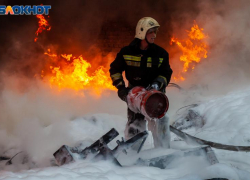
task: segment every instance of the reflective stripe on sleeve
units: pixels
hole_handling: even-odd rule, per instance
[[[113,82],[119,79],[123,79],[122,74],[121,73],[118,73],[111,75],[111,78]]]
[[[163,58],[159,58],[159,63],[158,67],[160,67],[163,61]]]
[[[166,84],[167,84],[167,79],[163,76],[159,76],[157,77],[163,79]]]

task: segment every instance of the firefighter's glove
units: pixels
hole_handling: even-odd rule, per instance
[[[119,88],[118,91],[118,95],[120,99],[126,102],[127,102],[127,97],[129,89],[124,86],[123,86]]]
[[[159,90],[160,88],[159,83],[157,82],[153,82],[151,86],[150,87],[150,91],[152,89]]]

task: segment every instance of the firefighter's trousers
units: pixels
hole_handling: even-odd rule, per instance
[[[169,117],[167,114],[163,117],[160,119],[149,119],[145,118],[142,114],[138,113],[135,113],[128,108],[128,121],[126,125],[125,132],[125,140],[129,139],[138,133],[146,130],[147,129],[146,125],[148,125],[148,130],[151,131],[153,137],[155,149],[156,148],[160,147],[165,148],[170,148],[170,134],[169,121]]]

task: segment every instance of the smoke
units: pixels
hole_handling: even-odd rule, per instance
[[[222,96],[233,91],[237,91],[247,88],[249,85],[250,75],[249,70],[250,66],[249,59],[249,43],[250,37],[248,16],[249,18],[250,13],[249,9],[250,5],[249,1],[242,0],[237,2],[233,1],[201,1],[196,4],[199,10],[192,18],[189,13],[182,13],[180,12],[172,14],[171,22],[173,31],[172,35],[180,39],[183,39],[187,37],[187,32],[184,30],[189,30],[195,20],[200,28],[204,28],[203,32],[209,36],[206,40],[209,47],[207,59],[202,59],[200,63],[196,64],[194,71],[188,71],[185,75],[186,81],[176,83],[185,89],[181,91],[174,88],[168,88],[166,93],[169,98],[170,104],[169,113],[172,115],[171,122],[175,121],[177,109],[193,104],[198,104],[215,97]],[[170,63],[173,68],[174,73],[183,67],[183,65],[180,61],[179,58],[182,54],[175,45],[168,48],[170,55]]]
[[[90,132],[88,125],[88,119],[95,119],[94,115],[99,113],[112,114],[118,114],[125,117],[126,104],[117,99],[115,92],[108,90],[102,93],[102,97],[94,96],[91,91],[86,90],[78,92],[69,89],[58,91],[60,90],[52,89],[47,84],[37,79],[30,80],[29,78],[12,76],[4,76],[4,87],[1,92],[0,105],[0,120],[1,124],[0,129],[0,156],[6,156],[10,157],[19,152],[23,152],[15,158],[15,163],[20,164],[20,167],[14,166],[10,168],[0,164],[0,168],[11,170],[30,169],[28,168],[51,166],[50,160],[53,159],[53,154],[61,145],[66,144],[70,146],[75,146],[77,141],[87,139]],[[95,136],[99,137],[112,126],[118,128],[115,124],[109,125],[110,121],[118,118],[107,116],[112,119],[107,121],[107,125],[95,125],[97,129],[101,127],[101,131],[97,132]],[[84,136],[75,137],[77,133],[71,122],[82,116],[83,120],[86,119],[79,129]]]
[[[196,65],[194,71],[187,73],[186,81],[181,84],[185,87],[195,89],[204,94],[202,95],[218,95],[227,93],[233,90],[245,88],[248,84],[250,76],[249,69],[250,66],[249,61],[249,45],[248,41],[250,40],[249,25],[248,19],[250,11],[248,10],[250,6],[249,1],[242,0],[237,2],[231,1],[208,1],[199,3],[200,13],[195,19],[200,27],[204,28],[204,33],[209,36],[207,42],[209,46],[209,50],[207,59],[202,59],[200,63]],[[174,56],[172,61],[178,61],[178,56]],[[175,28],[177,34],[180,33],[179,28]],[[174,23],[174,27],[178,27],[178,23]],[[186,25],[191,23],[187,23],[183,25],[188,29]]]
[[[47,163],[39,162],[43,165],[48,165],[48,154],[52,155],[54,149],[64,143],[72,143],[70,132],[68,132],[70,121],[87,114],[106,113],[126,116],[126,104],[118,99],[116,92],[106,90],[100,97],[94,96],[87,90],[76,93],[72,90],[67,89],[60,91],[52,89],[48,85],[37,78],[47,63],[43,53],[49,48],[53,49],[59,54],[63,53],[67,54],[82,55],[93,64],[93,69],[100,65],[109,66],[110,60],[104,61],[100,55],[102,48],[96,45],[104,24],[110,22],[118,22],[134,29],[138,20],[143,17],[150,16],[156,19],[161,24],[160,31],[155,42],[170,52],[170,62],[173,67],[180,65],[179,58],[180,53],[169,45],[170,37],[175,36],[181,38],[192,25],[194,20],[203,28],[205,33],[209,35],[208,42],[210,48],[208,58],[202,60],[200,64],[197,64],[195,70],[187,73],[186,80],[179,84],[187,90],[179,93],[176,89],[167,88],[167,94],[170,100],[170,115],[174,114],[178,108],[197,101],[204,100],[204,96],[221,94],[246,87],[250,77],[249,68],[249,43],[250,38],[249,29],[250,24],[248,18],[250,14],[248,1],[225,1],[221,0],[205,1],[131,1],[119,1],[93,0],[91,1],[55,1],[51,2],[45,1],[36,3],[51,4],[51,8],[49,22],[52,27],[51,31],[47,31],[38,36],[38,43],[33,41],[37,27],[37,19],[33,16],[0,16],[0,23],[5,25],[5,29],[1,26],[0,38],[1,42],[0,55],[0,108],[0,154],[14,147],[19,150],[25,150],[31,157],[40,159],[45,158]],[[132,41],[134,35],[130,35],[131,39],[122,35],[116,40],[123,40]],[[13,1],[1,1],[2,4],[15,5]],[[120,27],[110,26],[111,30]],[[35,4],[33,0],[26,4]],[[36,157],[37,153],[41,155]]]
[[[1,32],[0,37],[1,41],[0,68],[0,87],[2,112],[1,115],[2,129],[6,128],[10,133],[17,121],[21,121],[26,118],[32,119],[37,117],[40,123],[45,126],[56,121],[64,120],[87,113],[94,113],[102,109],[103,112],[111,112],[109,109],[115,109],[118,99],[115,92],[110,92],[113,96],[108,99],[115,99],[111,106],[104,106],[107,97],[97,99],[91,98],[86,95],[83,101],[88,105],[78,104],[79,98],[70,96],[70,93],[65,95],[61,91],[61,96],[56,96],[48,86],[39,81],[40,73],[48,64],[48,60],[43,53],[49,48],[59,54],[72,54],[76,56],[81,55],[91,62],[93,70],[100,65],[108,67],[112,58],[102,59],[100,55],[101,49],[96,46],[97,41],[105,23],[114,22],[118,22],[126,27],[132,27],[133,31],[138,20],[142,17],[150,15],[158,20],[161,24],[161,31],[159,35],[166,39],[170,37],[171,28],[170,25],[170,14],[179,10],[185,12],[190,11],[184,7],[189,6],[191,12],[194,8],[193,3],[188,3],[188,1],[181,1],[177,3],[162,1],[157,2],[151,1],[144,3],[137,1],[95,1],[75,1],[71,3],[67,1],[52,1],[54,2],[46,1],[41,2],[27,1],[22,5],[33,4],[51,4],[52,8],[50,11],[49,23],[52,27],[50,31],[45,31],[39,34],[36,44],[34,41],[36,31],[38,27],[38,19],[34,16],[1,16],[0,20],[1,24],[5,24],[5,28],[1,27]],[[6,5],[14,5],[15,1],[0,1]],[[122,32],[122,28],[108,25],[106,26],[111,30],[116,28]],[[124,110],[119,109],[113,112],[118,112],[125,114]],[[159,41],[167,45],[166,41],[159,38]],[[123,39],[128,38],[127,36],[122,36],[118,39]],[[127,40],[132,41],[134,34]],[[66,105],[73,104],[69,107]]]

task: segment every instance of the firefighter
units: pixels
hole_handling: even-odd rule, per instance
[[[136,27],[136,31],[135,38],[128,46],[122,48],[110,66],[110,74],[113,84],[118,90],[118,95],[122,101],[127,101],[128,91],[132,88],[136,86],[142,86],[146,88],[153,88],[160,91],[165,93],[165,89],[170,81],[172,73],[172,70],[169,63],[169,56],[167,51],[154,43],[157,33],[158,29],[160,26],[158,22],[154,19],[150,17],[145,17],[140,19]],[[166,115],[162,118],[155,121],[155,120],[146,119],[142,114],[134,112],[128,108],[128,121],[126,125],[125,132],[125,139],[129,139],[138,133],[144,131],[146,128],[146,121],[148,121],[148,128],[152,133],[154,141],[154,146],[159,147],[170,148],[170,143],[169,120],[168,115]],[[125,76],[128,81],[128,87],[126,87],[122,74],[125,70]]]

